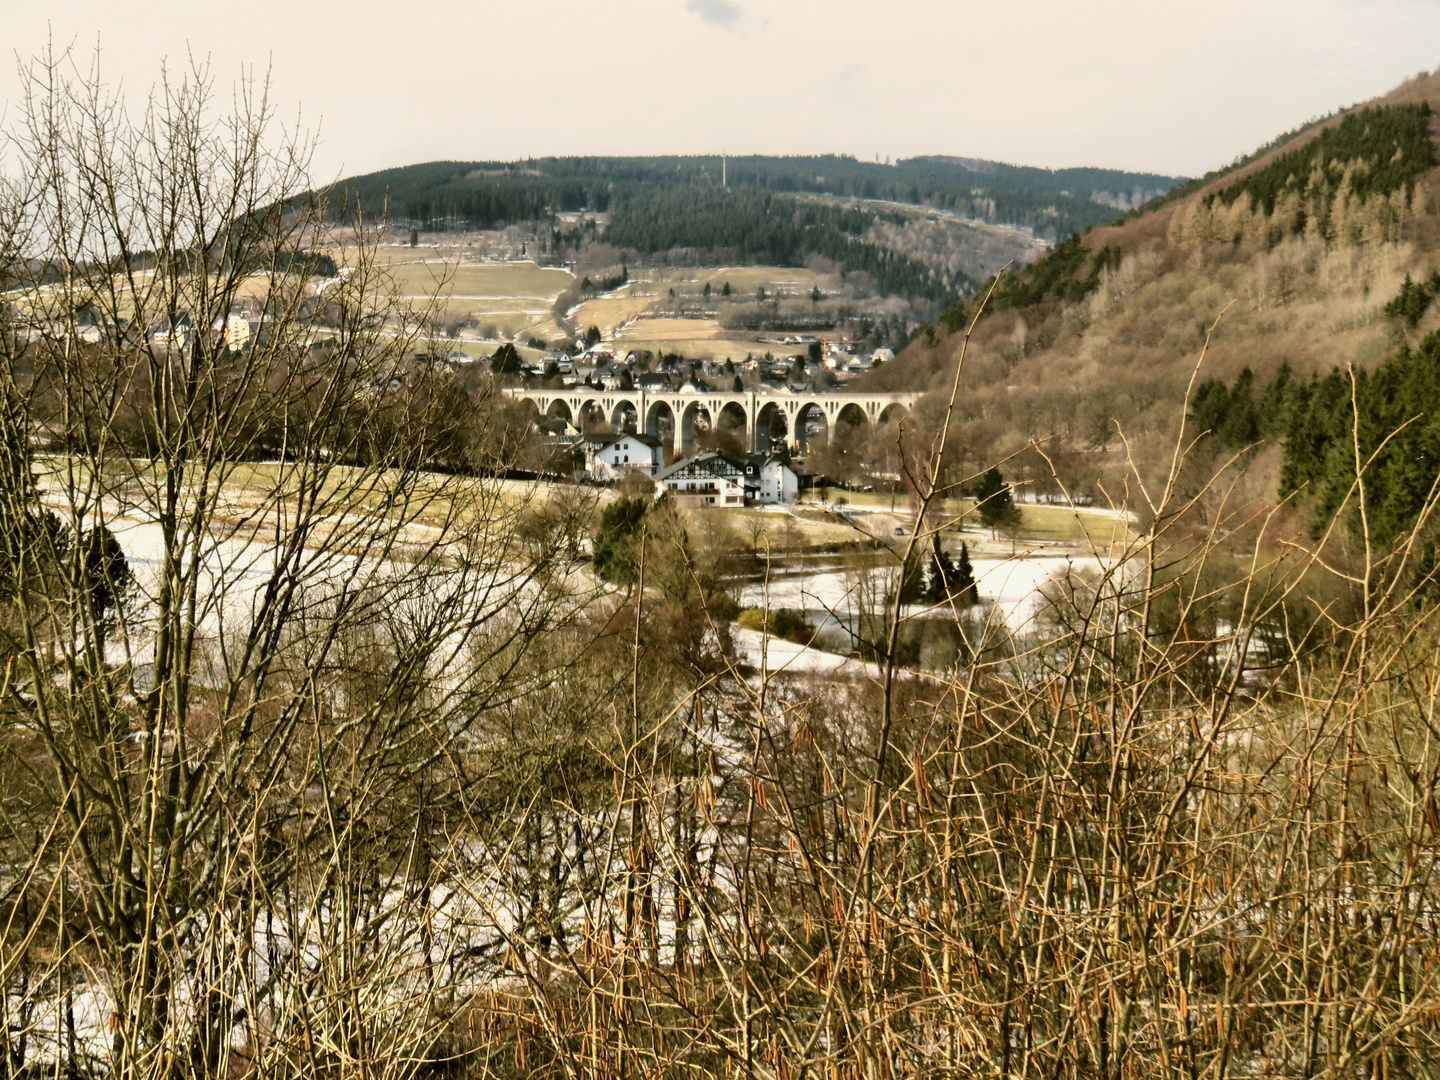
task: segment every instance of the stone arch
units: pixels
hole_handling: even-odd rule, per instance
[[[835,417],[835,425],[837,429],[843,425],[855,429],[862,429],[869,424],[869,418],[862,407],[857,403],[852,401],[842,406]]]
[[[909,412],[905,405],[899,402],[892,402],[883,409],[880,414],[878,420],[879,424],[886,424],[901,419]]]
[[[861,405],[853,401],[843,405],[835,411],[828,434],[828,446],[842,455],[863,445],[870,427],[870,419]]]
[[[574,416],[567,402],[562,398],[555,398],[545,411],[546,418],[552,420],[559,420],[569,424],[573,424]]]
[[[622,398],[615,402],[610,414],[610,424],[617,431],[635,432],[638,428],[639,418],[637,404],[629,398]]]
[[[583,431],[592,430],[608,423],[608,418],[599,400],[591,398],[586,400],[581,404],[576,417],[576,424]]]
[[[710,409],[706,404],[700,401],[694,401],[685,407],[681,419],[681,448],[683,452],[691,452],[695,446],[696,424],[700,420],[703,413],[703,429],[709,430],[714,424],[714,418]]]
[[[807,400],[800,404],[795,414],[792,437],[799,446],[803,454],[822,448],[828,440],[831,425],[824,408],[817,401]],[[812,439],[810,428],[813,422],[821,431]]]
[[[645,417],[645,430],[647,434],[663,440],[668,444],[673,444],[676,425],[675,414],[669,403],[663,400],[658,400],[650,404]]]
[[[747,452],[750,446],[748,439],[749,432],[748,417],[744,405],[738,401],[731,400],[720,408],[715,418],[715,429],[733,438],[740,453]]]
[[[787,442],[789,434],[789,421],[780,405],[772,400],[763,405],[758,411],[754,427],[754,449],[758,452],[768,452],[778,444],[783,445]]]

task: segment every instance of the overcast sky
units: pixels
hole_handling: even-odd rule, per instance
[[[140,95],[156,81],[162,60],[208,59],[220,87],[228,89],[246,64],[271,71],[273,100],[321,133],[315,169],[322,179],[432,159],[505,159],[552,154],[742,153],[850,153],[865,158],[952,154],[1055,167],[1093,165],[1193,176],[1215,167],[1320,113],[1382,93],[1414,73],[1440,65],[1440,0],[950,0],[453,0],[208,3],[204,0],[0,0],[2,38],[22,61],[41,53],[49,40],[87,55],[99,41],[105,77]],[[0,81],[8,117],[21,82],[11,67]]]

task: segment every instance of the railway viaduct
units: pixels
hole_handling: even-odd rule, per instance
[[[670,392],[643,390],[610,391],[581,387],[561,390],[507,389],[504,393],[532,406],[540,417],[563,420],[581,428],[596,421],[607,423],[617,430],[631,429],[664,438],[665,427],[675,455],[685,455],[693,448],[697,425],[735,430],[753,452],[763,452],[784,441],[803,451],[808,448],[811,428],[821,421],[827,433],[838,424],[863,425],[889,422],[908,412],[920,395],[913,393]]]

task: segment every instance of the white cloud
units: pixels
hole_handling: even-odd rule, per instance
[[[727,28],[734,26],[742,17],[742,9],[730,0],[686,0],[686,10],[697,15],[703,20],[714,25]]]

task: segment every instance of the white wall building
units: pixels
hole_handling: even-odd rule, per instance
[[[231,351],[240,351],[249,343],[252,333],[249,320],[241,314],[233,312],[223,319],[217,317],[212,324],[212,333],[222,338],[227,349]]]
[[[710,506],[737,506],[794,502],[798,490],[798,476],[785,456],[778,454],[757,454],[734,457],[715,451],[708,451],[676,463],[656,477],[662,490],[683,504]]]
[[[754,468],[758,489],[754,496],[754,501],[760,503],[793,503],[797,497],[799,483],[797,475],[785,456],[774,454],[764,455],[752,455],[750,462]]]
[[[727,457],[716,451],[708,451],[674,464],[656,477],[661,489],[681,506],[744,506],[754,487],[753,480],[747,478],[745,463]]]
[[[586,468],[593,479],[604,481],[618,480],[631,471],[640,471],[651,477],[660,472],[663,462],[663,442],[651,435],[622,432],[617,434],[590,435],[583,440]]]

